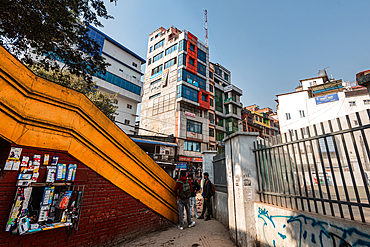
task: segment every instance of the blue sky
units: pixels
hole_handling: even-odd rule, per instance
[[[103,21],[104,27],[99,29],[139,55],[145,59],[148,38],[149,34],[161,26],[168,28],[172,25],[180,29],[189,31],[204,42],[203,19],[203,8],[208,10],[210,60],[221,64],[232,72],[232,83],[243,90],[242,102],[244,106],[257,103],[260,107],[270,107],[276,109],[275,95],[293,91],[299,84],[299,80],[316,76],[319,70],[330,66],[334,79],[355,80],[355,74],[360,71],[370,69],[370,20],[369,16],[370,4],[368,0],[345,1],[339,0],[335,1],[311,0],[307,1],[261,0],[248,1],[190,0],[185,1],[167,0],[158,1],[148,0],[118,0],[116,6],[108,1],[105,2],[109,12],[115,19]]]

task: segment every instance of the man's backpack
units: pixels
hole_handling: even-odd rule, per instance
[[[209,181],[210,185],[210,195],[213,196],[215,195],[215,187],[213,183],[209,180],[208,179],[207,184]]]
[[[189,198],[191,195],[191,187],[187,180],[185,183],[181,181],[177,181],[182,184],[182,188],[179,194],[180,198]]]

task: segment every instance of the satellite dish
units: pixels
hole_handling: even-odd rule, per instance
[[[327,74],[325,69],[321,70],[319,70],[318,75],[321,76],[326,76]]]

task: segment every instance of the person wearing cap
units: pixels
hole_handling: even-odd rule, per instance
[[[211,206],[210,202],[211,194],[211,183],[209,180],[209,175],[206,171],[204,174],[203,189],[202,195],[203,197],[203,208],[201,216],[197,219],[204,219],[204,216],[207,210],[207,213],[205,221],[207,221],[211,219],[210,217],[211,213]]]

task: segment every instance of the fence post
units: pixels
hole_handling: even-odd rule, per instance
[[[228,189],[229,228],[232,240],[239,246],[256,246],[256,231],[254,209],[254,202],[257,198],[257,187],[258,189],[255,159],[253,151],[253,142],[257,140],[258,133],[252,132],[236,132],[224,139],[225,145],[226,168]]]
[[[202,152],[203,161],[202,162],[202,171],[203,173],[208,172],[209,174],[209,178],[212,183],[214,183],[214,179],[213,162],[213,158],[216,154],[217,156],[217,151],[216,151],[207,150]]]

